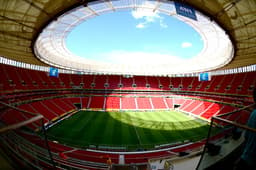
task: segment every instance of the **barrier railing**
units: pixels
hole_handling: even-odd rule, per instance
[[[244,137],[245,133],[249,132],[256,133],[256,129],[250,127],[246,125],[246,123],[254,106],[256,106],[253,104],[242,108],[235,111],[212,117],[210,126],[205,146],[197,167],[197,170],[210,169],[218,169],[219,167],[228,169],[232,169],[236,166],[235,161],[239,160],[239,157],[242,153],[244,143],[245,139]],[[221,135],[214,137],[213,132],[213,127],[217,126],[222,129]],[[226,159],[229,161],[225,164]]]

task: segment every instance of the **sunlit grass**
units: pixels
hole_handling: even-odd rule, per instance
[[[182,113],[175,111],[165,111],[167,112],[159,111],[155,111],[153,112],[109,112],[109,115],[113,117],[115,119],[124,123],[132,125],[138,127],[151,129],[162,130],[167,130],[182,129],[182,130],[195,128],[200,127],[201,127],[203,123],[198,121],[195,121],[195,118],[191,117],[188,116]]]

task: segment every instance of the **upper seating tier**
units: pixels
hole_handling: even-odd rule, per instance
[[[59,77],[50,77],[47,72],[31,70],[8,65],[0,64],[0,69],[4,74],[0,74],[0,93],[5,93],[10,91],[25,90],[55,89],[75,88],[80,87],[84,89],[107,89],[114,90],[118,89],[123,90],[172,90],[204,92],[221,93],[229,94],[250,95],[252,92],[253,87],[256,87],[256,72],[248,72],[236,74],[212,76],[212,81],[200,82],[197,77],[165,77],[143,76],[136,76],[128,78],[122,76],[98,75],[63,74],[59,74]]]

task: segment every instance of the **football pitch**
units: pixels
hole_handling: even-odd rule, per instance
[[[88,111],[80,111],[48,129],[47,134],[50,140],[54,140],[66,145],[83,148],[100,146],[117,147],[123,147],[130,150],[133,149],[147,149],[154,148],[155,145],[170,144],[187,141],[196,141],[207,137],[209,125],[202,121],[191,117],[183,113],[175,111],[163,111],[141,112],[110,112]]]

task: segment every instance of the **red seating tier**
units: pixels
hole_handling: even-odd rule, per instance
[[[120,89],[137,90],[159,90],[159,86],[162,85],[162,90],[179,90],[192,91],[213,92],[233,94],[243,94],[250,95],[252,91],[251,88],[256,86],[256,72],[240,73],[236,74],[224,75],[212,76],[212,81],[202,82],[198,81],[198,77],[164,77],[142,76],[136,76],[128,78],[120,76],[94,75],[65,74],[59,74],[59,78],[53,77],[49,77],[47,72],[31,70],[2,64],[0,64],[0,70],[5,74],[1,74],[0,90],[1,94],[7,91],[20,90],[49,89],[55,89],[72,88],[75,86],[81,86],[86,89],[119,89],[118,85],[121,84],[124,86]],[[131,86],[136,83],[136,88]]]
[[[90,102],[89,104],[89,108],[96,109],[96,108],[99,109],[105,109],[105,97],[99,96],[93,96],[89,97],[92,98],[88,101]]]
[[[139,98],[135,98],[135,99],[137,103],[138,108],[141,109],[153,109],[150,101],[151,99],[152,98],[147,98],[137,97]]]

